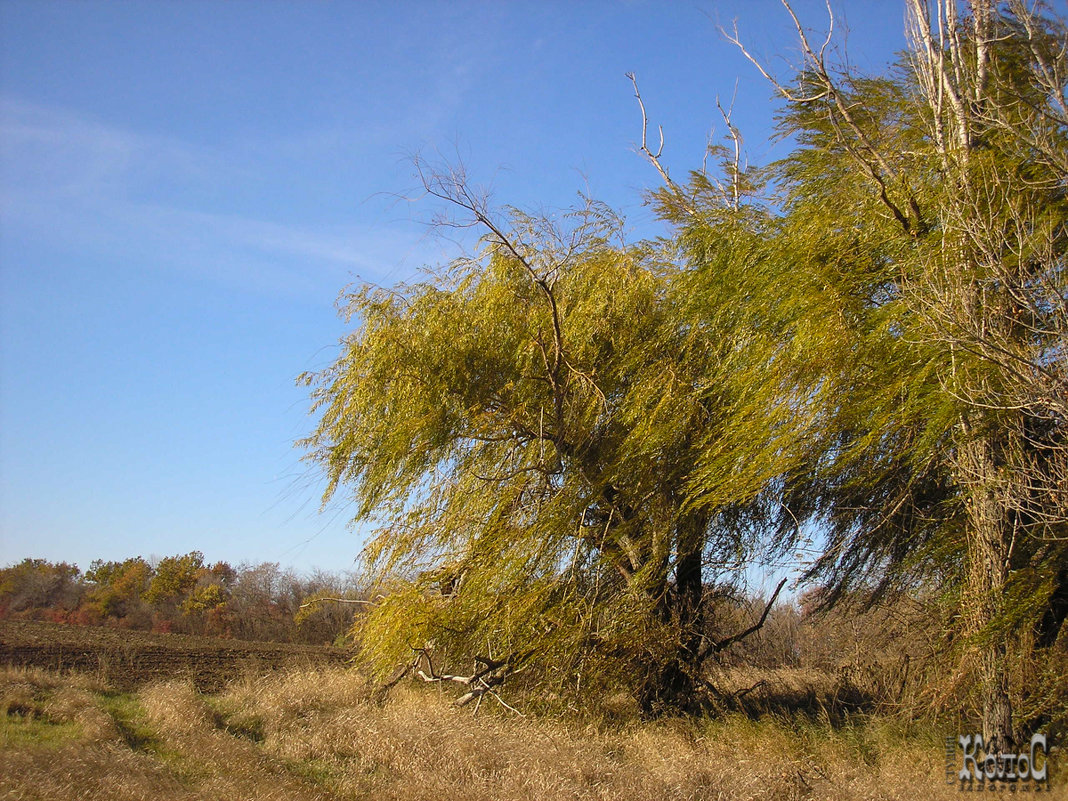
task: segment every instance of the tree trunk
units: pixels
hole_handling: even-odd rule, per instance
[[[996,642],[985,646],[982,654],[981,677],[981,686],[983,697],[983,739],[988,751],[1012,752],[1014,748],[1014,738],[1012,720],[1012,709],[1006,667],[1007,648],[1004,642]]]
[[[1006,489],[1000,482],[995,458],[996,446],[987,439],[981,437],[962,444],[960,451],[960,478],[967,488],[966,503],[968,522],[966,604],[971,613],[969,627],[978,644],[979,654],[979,683],[983,713],[983,739],[989,749],[1010,751],[1013,745],[1012,709],[1007,674],[1007,644],[1004,637],[990,630],[1001,614],[1012,545],[1010,538]]]
[[[677,635],[673,653],[668,660],[648,671],[639,689],[638,700],[643,715],[651,717],[670,712],[694,712],[702,710],[702,702],[698,692],[702,660],[701,653],[704,624],[702,559],[704,536],[708,521],[705,515],[693,515],[680,522],[678,533],[678,555],[674,565],[675,585],[665,587],[656,606],[660,622],[673,628]]]

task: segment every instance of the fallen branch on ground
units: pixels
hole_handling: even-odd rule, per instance
[[[506,708],[522,716],[522,713],[503,701],[493,689],[503,683],[507,677],[516,671],[516,666],[521,659],[513,655],[501,660],[475,655],[475,671],[469,676],[441,673],[434,668],[431,656],[425,648],[416,648],[416,674],[425,682],[442,682],[451,681],[471,688],[453,702],[457,706],[464,706],[476,699],[476,713],[484,696],[488,693]],[[418,667],[419,661],[426,659],[426,671]]]

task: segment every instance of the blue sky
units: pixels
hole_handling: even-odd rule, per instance
[[[719,119],[714,102],[737,94],[734,117],[753,163],[783,153],[767,145],[775,108],[767,83],[716,30],[736,19],[743,39],[782,75],[798,60],[790,21],[777,0],[678,2],[130,2],[0,1],[0,566],[29,557],[75,562],[203,551],[209,561],[274,561],[299,569],[348,570],[360,548],[361,532],[349,530],[343,504],[319,511],[320,484],[292,444],[314,427],[297,374],[328,365],[346,328],[333,309],[338,293],[352,281],[393,284],[458,254],[454,245],[427,229],[438,208],[416,196],[411,156],[463,161],[474,182],[492,188],[495,202],[534,210],[566,207],[583,190],[625,212],[636,237],[660,231],[641,198],[657,176],[634,152],[641,121],[625,71],[636,71],[651,118],[666,129],[665,162],[678,173],[700,165],[704,143]],[[902,45],[903,6],[896,0],[849,0],[835,4],[850,60],[864,71],[880,71]],[[821,29],[827,19],[822,2],[799,0],[794,4],[804,22]]]

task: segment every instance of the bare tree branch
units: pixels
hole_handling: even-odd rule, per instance
[[[709,641],[702,649],[701,656],[702,660],[713,654],[721,652],[730,646],[750,636],[762,628],[781,590],[787,582],[788,578],[782,578],[765,607],[758,621],[753,625],[742,631],[718,641]]]
[[[299,607],[299,609],[304,609],[318,604],[322,602],[333,602],[343,604],[363,605],[374,606],[379,605],[374,601],[355,599],[349,599],[330,597],[319,597],[303,603]]]

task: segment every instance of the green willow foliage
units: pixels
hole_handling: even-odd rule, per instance
[[[334,366],[303,379],[312,387],[318,427],[302,444],[330,478],[326,497],[350,491],[356,520],[377,526],[364,556],[382,596],[357,628],[363,652],[382,674],[420,654],[423,668],[465,672],[473,657],[499,661],[550,696],[571,699],[623,685],[649,710],[696,705],[703,662],[722,645],[709,639],[705,623],[711,588],[763,548],[785,555],[817,531],[819,550],[806,576],[823,587],[826,603],[860,591],[872,599],[894,588],[942,594],[960,677],[976,676],[987,734],[1011,738],[1010,692],[1021,700],[1019,658],[1055,643],[1068,609],[1068,310],[1067,39],[1064,26],[1021,5],[977,3],[959,19],[954,5],[911,1],[913,44],[895,74],[871,79],[832,71],[813,47],[795,88],[784,88],[780,131],[797,142],[791,157],[764,169],[741,170],[728,158],[720,175],[694,172],[685,186],[669,182],[651,198],[676,235],[668,242],[625,245],[613,214],[590,203],[559,223],[510,211],[502,223],[469,193],[462,176],[433,176],[426,187],[487,232],[478,252],[411,286],[362,288],[348,298],[347,313],[359,323]],[[1051,705],[1026,699],[1034,720]]]
[[[801,545],[799,520],[818,524],[828,543],[810,573],[833,589],[827,600],[859,587],[884,589],[901,583],[911,571],[942,565],[927,559],[923,547],[942,527],[953,500],[940,454],[961,407],[940,381],[942,351],[913,328],[921,323],[903,289],[916,243],[887,212],[849,152],[837,143],[819,110],[804,104],[786,111],[781,128],[796,137],[800,148],[758,177],[772,181],[778,193],[755,192],[739,208],[702,174],[693,175],[687,187],[667,187],[655,196],[662,215],[677,225],[678,244],[693,272],[685,276],[694,316],[732,331],[737,356],[727,374],[735,401],[733,413],[706,448],[687,485],[694,505],[715,509],[749,503],[761,526],[776,529],[780,548]],[[871,118],[900,116],[900,87],[889,81],[856,81],[850,99]],[[884,146],[902,153],[915,153],[917,142],[891,141]],[[869,122],[883,137],[890,137],[884,119]],[[902,139],[918,136],[915,124],[900,132]]]
[[[942,48],[924,24],[931,6],[913,2],[914,45],[895,77],[872,79],[831,72],[820,51],[806,47],[807,66],[794,89],[776,85],[786,102],[780,128],[798,143],[790,157],[761,173],[776,194],[736,198],[699,173],[684,187],[670,184],[656,195],[662,215],[677,225],[679,245],[696,272],[690,279],[700,319],[727,319],[747,351],[733,377],[744,404],[721,426],[688,483],[694,505],[711,509],[749,502],[785,548],[796,544],[799,519],[822,531],[823,545],[806,576],[824,587],[827,604],[858,590],[873,598],[890,589],[921,588],[943,592],[958,680],[976,676],[985,736],[1012,740],[1011,700],[1028,694],[1026,658],[1032,647],[1053,645],[1068,611],[1068,272],[1064,263],[1068,239],[1068,108],[1065,103],[1068,41],[1062,21],[1042,18],[1021,4],[974,3],[972,15],[957,19],[952,4],[934,4],[950,37]]]
[[[474,258],[457,261],[424,283],[387,290],[365,286],[348,299],[348,313],[361,322],[333,368],[311,377],[322,422],[305,444],[328,472],[330,493],[351,486],[357,517],[380,525],[364,556],[384,595],[360,625],[360,644],[382,671],[412,659],[414,649],[426,649],[456,671],[474,655],[512,658],[565,696],[614,680],[632,688],[650,709],[669,693],[657,682],[686,682],[676,663],[681,642],[700,630],[702,557],[715,550],[721,561],[737,562],[740,542],[715,538],[705,518],[684,509],[684,486],[717,419],[714,389],[723,347],[684,323],[674,266],[661,260],[655,247],[614,245],[621,222],[592,203],[570,215],[566,230],[512,211],[508,231],[492,230]],[[689,588],[683,592],[675,578],[689,570]],[[688,643],[693,660],[700,643]]]

